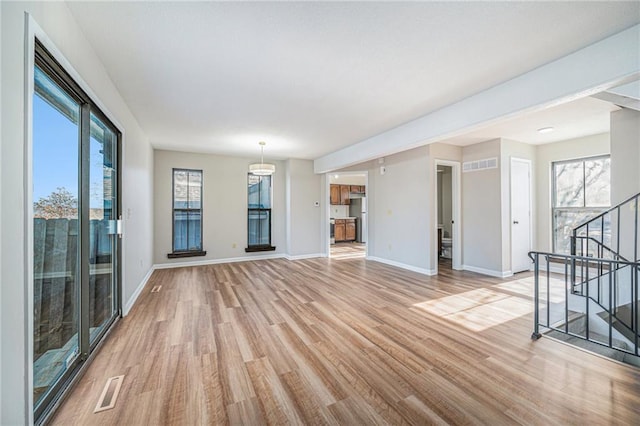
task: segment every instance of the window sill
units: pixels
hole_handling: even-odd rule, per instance
[[[275,246],[251,246],[246,248],[245,247],[245,252],[249,253],[252,252],[258,252],[273,251],[277,250]]]
[[[186,251],[184,252],[178,252],[168,253],[167,256],[169,259],[178,258],[194,257],[199,256],[204,256],[208,253],[205,251]]]

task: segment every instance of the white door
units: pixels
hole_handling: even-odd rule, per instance
[[[512,158],[511,161],[511,264],[513,273],[529,270],[531,265],[531,261],[527,255],[531,248],[531,161]]]

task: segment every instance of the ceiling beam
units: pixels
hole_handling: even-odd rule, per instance
[[[468,132],[520,114],[534,112],[597,93],[640,78],[640,23],[630,28],[528,72],[412,121],[314,160],[314,173],[325,173],[428,144]]]

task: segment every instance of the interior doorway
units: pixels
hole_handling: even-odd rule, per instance
[[[436,237],[435,252],[435,268],[437,273],[439,268],[443,268],[461,270],[461,244],[460,231],[461,227],[460,200],[460,163],[446,160],[435,160],[435,208],[436,228],[434,233]]]
[[[368,203],[367,199],[368,181],[367,172],[344,172],[327,174],[328,204],[328,216],[329,220],[328,233],[328,244],[327,253],[330,258],[339,259],[365,258],[367,253],[368,228]]]

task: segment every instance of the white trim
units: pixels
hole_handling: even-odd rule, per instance
[[[430,276],[436,275],[437,271],[433,269],[427,269],[421,268],[395,261],[376,257],[372,256],[367,256],[366,260],[374,261],[396,267],[408,270],[422,274]]]
[[[431,244],[434,255],[432,255],[432,263],[434,266],[434,276],[438,274],[437,232],[438,230],[438,187],[437,183],[438,177],[437,169],[439,165],[447,166],[452,168],[452,218],[453,222],[452,231],[453,236],[452,241],[452,269],[457,270],[462,270],[462,242],[461,238],[462,222],[462,217],[461,213],[462,207],[461,199],[462,195],[461,186],[462,176],[461,163],[458,161],[434,159],[434,188],[435,186],[433,205],[435,206],[434,219],[435,229],[434,240]]]
[[[33,140],[33,97],[35,90],[34,78],[35,58],[35,36],[46,38],[44,32],[30,15],[25,12],[25,84],[25,93],[24,106],[25,110],[24,133],[25,137],[24,150],[24,208],[26,221],[25,225],[25,248],[24,259],[26,259],[25,272],[26,283],[25,340],[27,344],[25,357],[26,369],[24,388],[25,393],[24,397],[27,423],[34,424],[33,377],[34,377],[33,366],[34,341],[33,337],[34,321],[34,255],[33,238],[34,234],[33,219],[33,164],[32,160]]]
[[[270,254],[268,255],[245,256],[241,257],[218,259],[211,259],[196,261],[178,262],[172,263],[154,264],[153,269],[168,269],[181,267],[202,266],[206,265],[230,263],[243,262],[257,260],[262,260],[287,258],[287,254]]]
[[[292,255],[286,255],[284,256],[286,259],[291,261],[308,259],[325,257],[327,256],[322,253],[314,253],[310,254],[296,255],[290,256]]]
[[[640,74],[640,63],[638,59],[638,40],[640,36],[640,23],[629,28],[525,73],[409,122],[321,157],[314,160],[314,172],[326,173],[463,134],[490,124],[525,113],[531,113],[595,94],[638,78]]]
[[[510,277],[514,275],[511,270],[503,271],[499,271],[482,268],[469,265],[462,265],[462,269],[468,271],[499,278],[505,278]]]
[[[124,306],[122,314],[123,316],[127,316],[145,287],[152,275],[156,268],[153,265],[149,270],[136,289]]]

